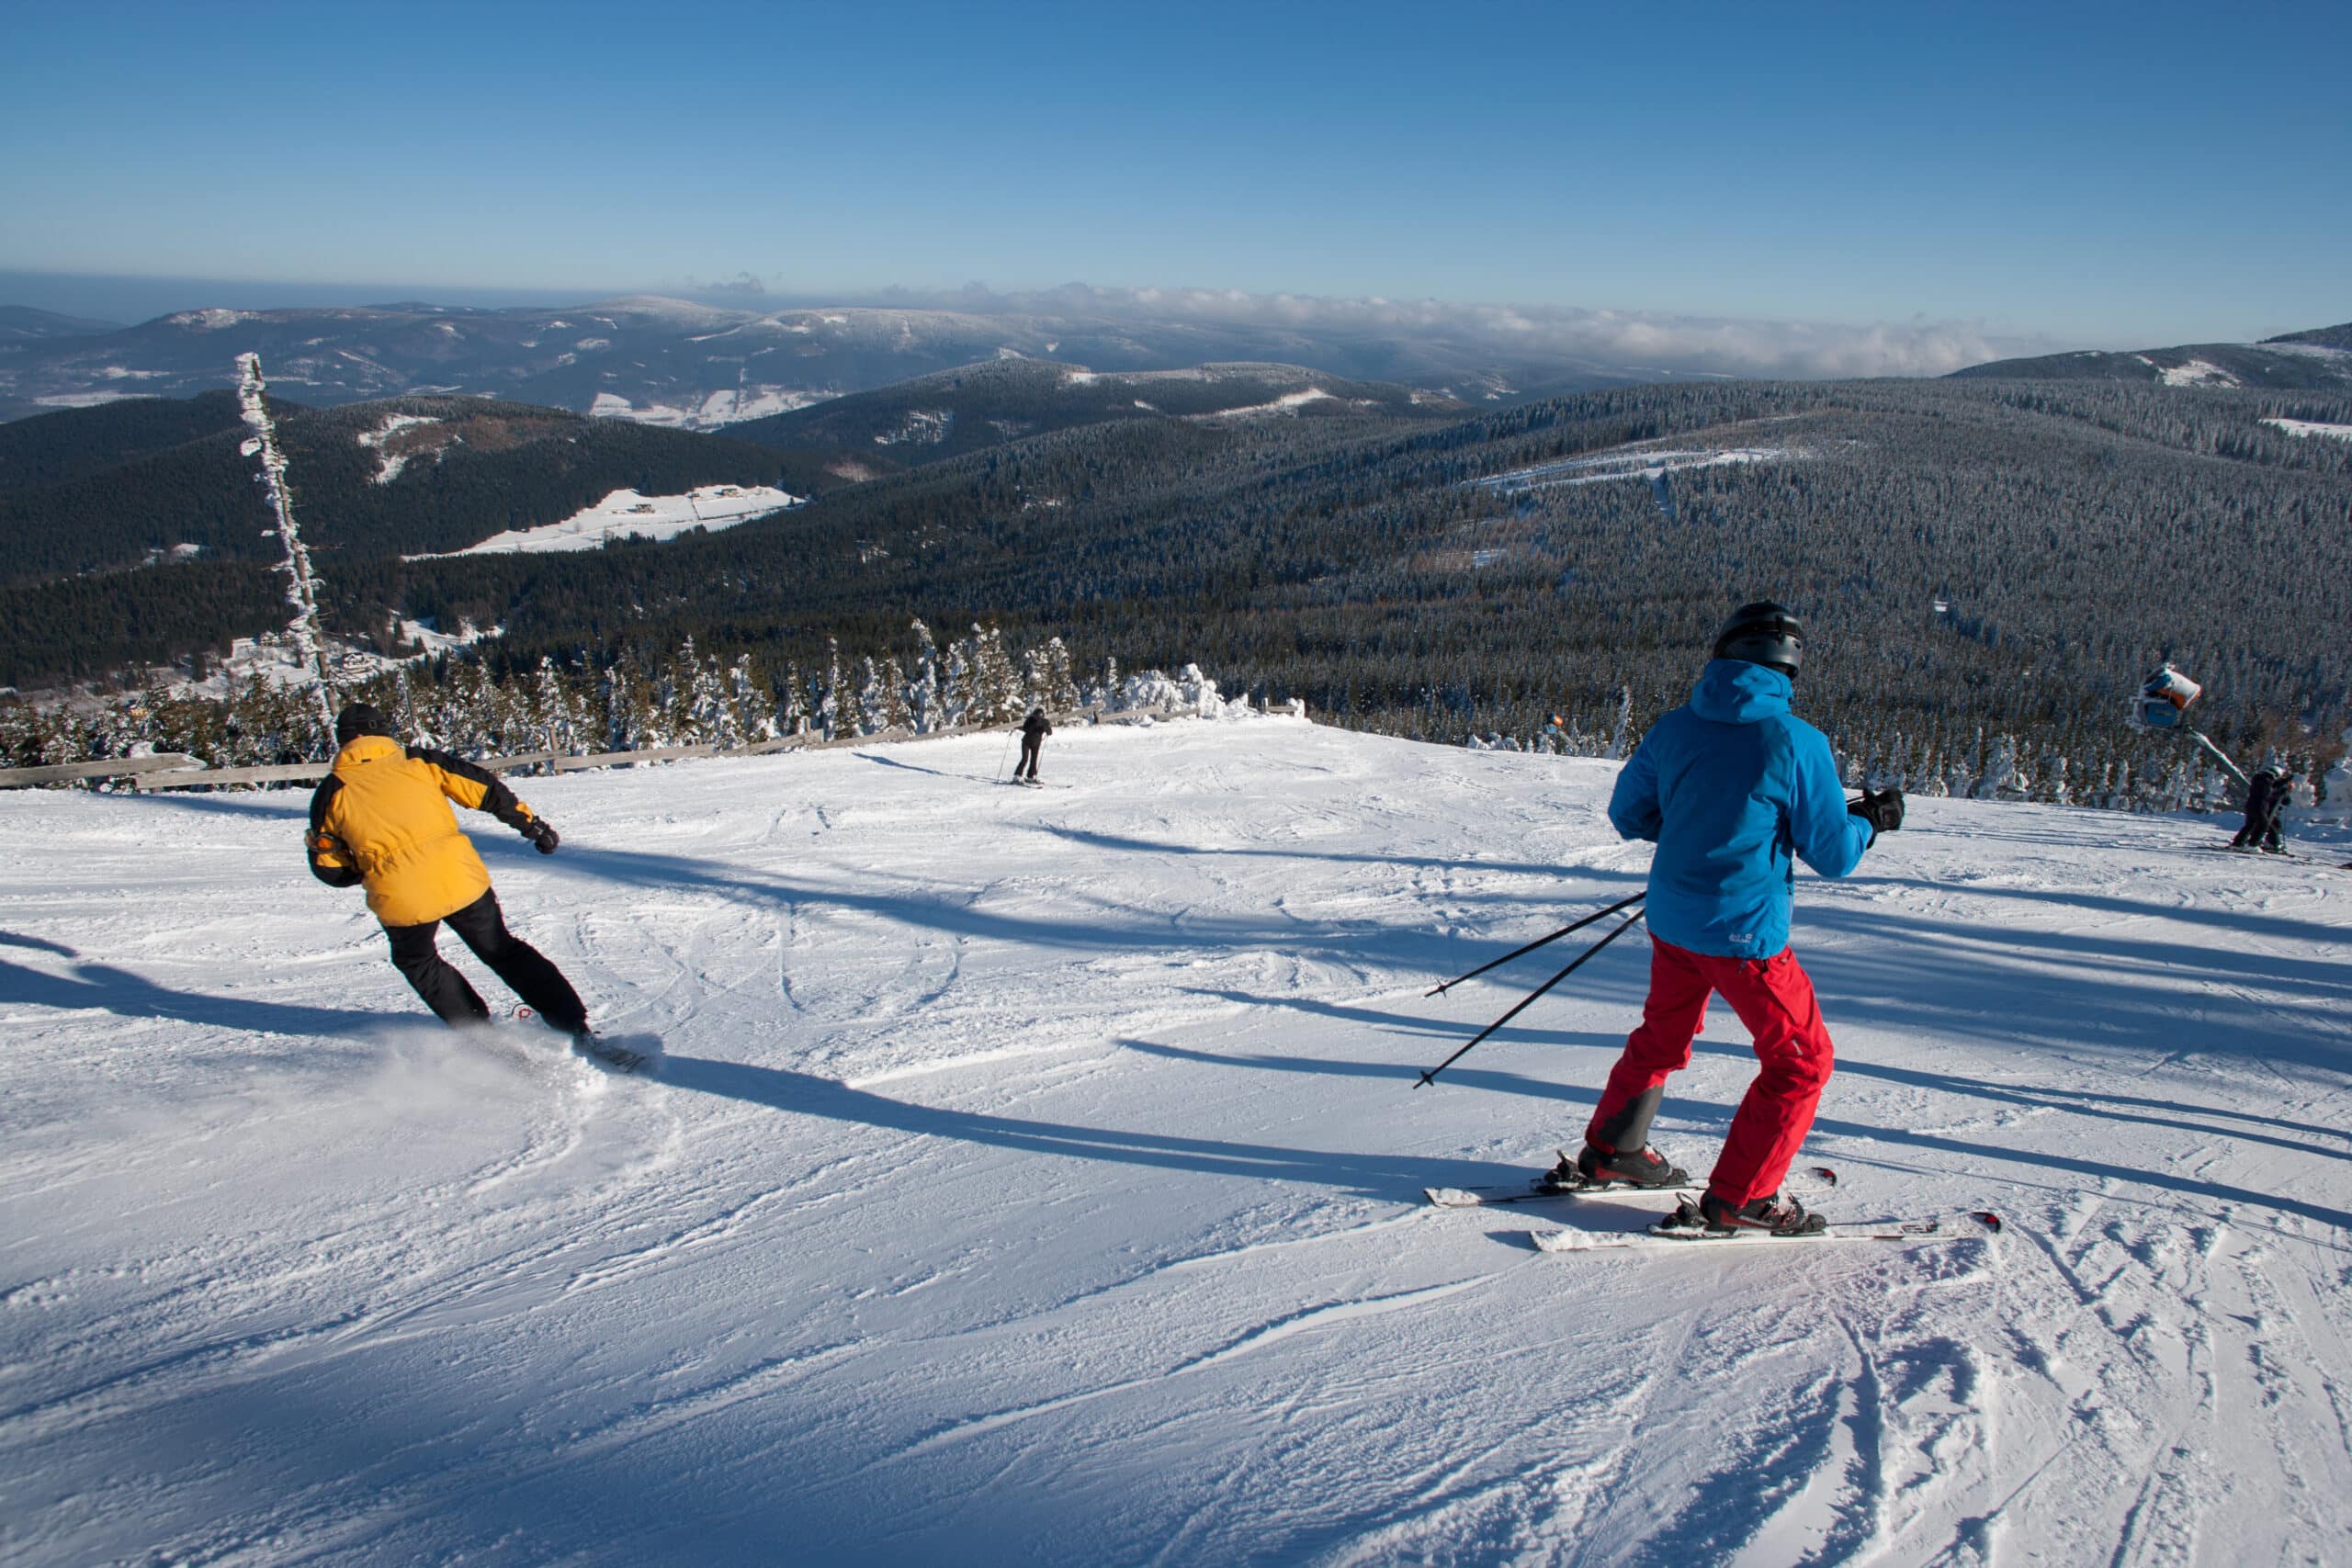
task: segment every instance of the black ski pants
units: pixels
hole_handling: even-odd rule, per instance
[[[1042,746],[1042,736],[1023,733],[1020,759],[1016,765],[1013,775],[1017,778],[1025,776],[1033,781],[1037,777],[1037,767]]]
[[[2262,847],[2276,851],[2283,850],[2283,844],[2279,818],[2281,812],[2276,805],[2267,805],[2259,809],[2248,808],[2244,825],[2233,840],[2233,848]]]
[[[585,1005],[552,962],[507,930],[493,890],[445,919],[450,930],[489,967],[550,1026],[570,1034],[586,1029]],[[462,974],[440,958],[435,942],[439,920],[415,925],[385,927],[395,965],[435,1014],[454,1027],[487,1021],[490,1010]]]

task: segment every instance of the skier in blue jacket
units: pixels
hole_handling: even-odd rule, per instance
[[[1655,841],[1645,910],[1653,942],[1651,985],[1641,1025],[1632,1032],[1598,1103],[1575,1168],[1583,1179],[1671,1187],[1689,1179],[1646,1145],[1668,1076],[1687,1066],[1711,996],[1719,991],[1751,1032],[1761,1069],[1741,1102],[1702,1199],[1677,1220],[1720,1233],[1757,1227],[1789,1235],[1818,1233],[1823,1222],[1778,1191],[1833,1068],[1833,1048],[1809,979],[1788,947],[1795,859],[1831,877],[1849,874],[1878,836],[1901,826],[1903,796],[1891,789],[1849,804],[1825,737],[1789,711],[1804,641],[1801,622],[1777,602],[1745,604],[1724,626],[1689,703],[1659,718],[1620,774],[1608,812],[1621,837]]]

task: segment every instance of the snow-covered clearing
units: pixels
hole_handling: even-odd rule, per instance
[[[1427,987],[1637,886],[1648,853],[1603,825],[1611,764],[1427,747],[1266,719],[1060,731],[1045,747],[1046,790],[1001,787],[997,735],[516,782],[565,835],[553,859],[474,817],[510,919],[576,978],[606,1031],[663,1039],[661,1079],[615,1079],[571,1064],[528,1026],[460,1039],[421,1014],[357,899],[303,873],[304,795],[0,797],[0,1560],[488,1563],[2261,1563],[2338,1561],[2352,1532],[2352,881],[2318,863],[2211,852],[2229,824],[1926,800],[1848,883],[1800,878],[1798,936],[1842,1055],[1806,1155],[1845,1173],[1825,1211],[1853,1221],[1989,1204],[2011,1222],[2004,1237],[1882,1247],[1796,1244],[1634,1256],[1537,1254],[1530,1225],[1639,1224],[1634,1201],[1441,1212],[1419,1189],[1511,1180],[1576,1137],[1643,992],[1637,942],[1622,942],[1424,1090],[1414,1077],[1566,959],[1555,948],[1433,1000]],[[1657,1134],[1667,1152],[1704,1169],[1752,1064],[1720,1008]]]
[[[2171,387],[2236,387],[2243,384],[2239,378],[2222,367],[2202,359],[2191,358],[2179,367],[2161,369],[2160,375],[2163,384]]]
[[[692,404],[638,403],[609,390],[596,393],[589,412],[593,417],[621,418],[636,423],[672,428],[709,431],[729,424],[789,412],[826,400],[835,394],[826,390],[766,384],[748,384],[710,392]]]
[[[1483,479],[1476,482],[1498,493],[1634,479],[1656,481],[1665,474],[1700,468],[1804,458],[1811,455],[1800,448],[1759,447],[1677,449],[1634,446],[1540,465]]]
[[[1302,408],[1319,401],[1338,401],[1336,395],[1320,388],[1308,389],[1282,394],[1267,402],[1192,416],[1197,420],[1218,419],[1262,415],[1294,415]]]
[[[371,481],[381,486],[397,479],[405,467],[412,453],[389,451],[387,446],[404,430],[439,424],[440,421],[432,417],[393,413],[387,415],[377,429],[358,434],[356,439],[359,446],[379,452],[379,468]]]
[[[684,495],[646,497],[628,488],[613,491],[601,502],[560,522],[529,529],[505,531],[450,555],[514,552],[556,552],[598,548],[609,539],[627,537],[666,540],[698,526],[714,532],[797,505],[800,500],[773,487],[721,485],[700,487]],[[406,558],[433,558],[428,554]]]
[[[2302,436],[2318,435],[2352,440],[2352,424],[2345,424],[2279,418],[2268,418],[2261,422],[2289,434]]]

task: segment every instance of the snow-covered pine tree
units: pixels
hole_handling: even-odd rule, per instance
[[[1021,661],[1022,683],[1022,697],[1020,705],[1023,716],[1033,708],[1049,707],[1048,691],[1049,680],[1044,649],[1034,646],[1023,650]]]
[[[1072,661],[1069,650],[1057,635],[1049,638],[1046,648],[1046,705],[1052,712],[1073,713],[1084,705],[1072,673]]]
[[[1628,754],[1628,742],[1633,722],[1633,702],[1630,684],[1621,686],[1616,714],[1610,742],[1604,755],[1609,761],[1623,760]]]
[[[661,732],[660,747],[698,744],[691,705],[697,655],[691,634],[684,638],[681,647],[659,665],[649,685],[649,701]]]
[[[744,739],[744,727],[732,701],[727,681],[715,656],[695,660],[687,703],[697,744],[715,744],[726,749],[741,746]]]
[[[862,668],[858,684],[856,710],[859,734],[876,734],[887,727],[883,716],[886,705],[881,674],[870,654],[859,657]]]
[[[1000,629],[991,625],[984,631],[976,624],[974,628],[978,643],[976,663],[980,673],[977,682],[979,694],[978,723],[995,725],[1019,722],[1025,715],[1022,680],[1003,645]]]
[[[840,737],[845,716],[842,711],[842,680],[838,638],[829,636],[827,639],[828,656],[823,692],[815,700],[815,714],[818,729],[823,739],[830,740]]]
[[[910,733],[913,728],[913,714],[908,700],[908,683],[899,659],[893,655],[887,658],[883,666],[881,681],[883,702],[881,712],[881,728],[886,730]]]
[[[917,734],[929,733],[944,723],[941,709],[937,648],[928,626],[918,616],[910,625],[915,643],[916,675],[910,687],[906,690],[910,724]]]
[[[729,698],[743,728],[746,741],[762,741],[777,738],[779,731],[775,701],[752,667],[749,654],[741,655],[729,669],[727,678]]]
[[[314,593],[319,584],[295,523],[291,491],[286,481],[286,461],[277,446],[276,428],[266,402],[265,383],[257,354],[244,353],[236,357],[242,420],[254,433],[240,448],[245,457],[257,457],[285,556],[281,568],[288,577],[287,598],[296,611],[288,629],[315,681],[314,700],[324,730],[333,733],[335,698]]]
[[[638,750],[647,743],[644,738],[650,727],[645,697],[635,659],[625,644],[610,665],[602,671],[597,687],[603,728],[599,750],[615,751]]]
[[[787,662],[784,682],[777,698],[777,722],[783,733],[788,736],[799,736],[808,733],[810,718],[804,682],[796,662]]]
[[[535,691],[532,716],[539,733],[536,749],[548,750],[560,756],[576,754],[582,750],[581,717],[571,685],[549,657],[543,655],[534,677]]]
[[[944,727],[954,728],[979,722],[975,706],[976,652],[978,645],[977,637],[954,639],[946,648],[942,686],[942,712]]]

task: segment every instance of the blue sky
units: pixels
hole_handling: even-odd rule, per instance
[[[146,275],[438,291],[511,288],[552,299],[752,276],[795,298],[910,288],[1186,286],[1838,322],[1968,321],[1995,335],[2120,346],[2248,337],[2352,319],[2352,6],[1621,5],[695,6],[12,4],[0,112],[0,272]]]

